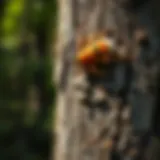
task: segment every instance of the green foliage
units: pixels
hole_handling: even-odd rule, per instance
[[[0,28],[0,85],[1,89],[0,94],[0,140],[2,144],[0,147],[0,158],[4,160],[21,157],[20,159],[27,160],[45,160],[49,158],[49,153],[52,143],[51,125],[52,113],[54,110],[54,101],[55,93],[54,86],[52,82],[52,69],[53,65],[50,55],[49,47],[52,42],[54,30],[56,23],[56,0],[10,0],[5,3],[3,10],[5,12],[0,12],[0,17],[1,21]]]
[[[18,45],[20,42],[20,32],[21,28],[20,28],[22,24],[23,13],[25,4],[24,2],[26,2],[23,0],[9,0],[4,9],[4,15],[2,19],[1,29],[2,33],[2,40],[4,41],[0,42],[7,47],[12,47]]]

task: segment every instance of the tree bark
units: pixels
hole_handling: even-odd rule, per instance
[[[55,58],[55,71],[54,80],[57,86],[57,103],[55,136],[56,140],[55,148],[52,159],[59,160],[107,160],[112,160],[145,159],[145,151],[150,137],[151,119],[155,104],[156,90],[154,85],[156,78],[158,67],[156,60],[159,42],[156,22],[151,19],[151,8],[149,4],[144,4],[135,10],[135,8],[123,7],[122,1],[118,0],[69,0],[61,0],[59,3],[59,9],[56,53]],[[74,58],[76,51],[76,40],[78,36],[82,36],[86,34],[109,29],[107,28],[115,29],[115,39],[122,39],[126,48],[130,54],[138,55],[137,61],[131,64],[125,63],[119,63],[110,68],[107,75],[101,79],[94,78],[78,72],[74,62]],[[149,45],[150,48],[138,45],[134,35],[136,27],[142,25],[149,31],[149,38],[151,42]],[[151,91],[147,88],[152,87]],[[86,104],[81,102],[85,100]]]

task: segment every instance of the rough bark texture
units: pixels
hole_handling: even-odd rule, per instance
[[[140,160],[145,159],[146,151],[151,135],[151,120],[156,100],[156,83],[158,67],[158,56],[159,34],[156,30],[160,27],[153,18],[156,13],[151,13],[153,5],[149,5],[148,1],[141,6],[136,10],[131,11],[124,8],[120,0],[63,0],[59,1],[58,34],[56,53],[56,75],[55,75],[57,87],[57,102],[56,125],[55,131],[56,135],[55,153],[52,159],[59,160],[117,160],[121,159],[124,160],[135,159]],[[77,36],[103,30],[109,28],[115,29],[116,38],[120,37],[123,41],[130,54],[138,54],[137,61],[131,64],[115,64],[109,67],[107,75],[101,79],[94,77],[90,77],[77,71],[74,62],[74,58],[76,51],[76,46],[75,44]],[[134,36],[135,27],[142,25],[148,30],[150,43],[146,46],[139,46]]]

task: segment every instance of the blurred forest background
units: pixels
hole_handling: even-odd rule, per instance
[[[18,160],[48,160],[50,153],[50,148],[52,144],[52,120],[51,116],[53,115],[54,107],[54,98],[55,94],[54,87],[52,83],[52,72],[53,60],[51,57],[51,49],[54,44],[54,34],[56,23],[56,0],[1,0],[0,3],[0,68],[0,83],[1,87],[0,98],[0,158],[2,160],[7,160],[15,158]]]

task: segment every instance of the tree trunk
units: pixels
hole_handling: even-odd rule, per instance
[[[59,160],[112,160],[145,159],[145,154],[150,136],[151,120],[155,104],[156,92],[155,86],[158,64],[156,60],[159,42],[156,22],[151,19],[151,8],[149,4],[143,4],[137,3],[127,6],[119,0],[66,0],[61,0],[59,3],[59,10],[56,53],[55,57],[55,66],[56,68],[54,77],[57,87],[57,103],[56,122],[55,135],[56,141],[54,153],[52,159]],[[86,34],[103,31],[110,28],[115,30],[115,39],[122,39],[126,48],[130,54],[138,55],[137,61],[131,64],[125,63],[119,63],[110,68],[106,76],[101,79],[94,78],[82,73],[79,73],[74,62],[74,58],[76,51],[76,40],[78,36],[82,36]],[[147,45],[139,46],[135,38],[135,28],[142,25],[148,30],[150,43]]]

